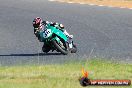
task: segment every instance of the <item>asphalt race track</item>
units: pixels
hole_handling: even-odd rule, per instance
[[[54,2],[50,2],[46,0],[0,0],[0,64],[3,65],[25,64],[34,63],[44,64],[47,63],[62,63],[66,60],[73,59],[80,59],[92,57],[98,57],[110,59],[121,60],[125,62],[132,62],[132,10],[127,9],[115,8],[103,7],[84,5],[74,4],[70,4]],[[41,48],[43,43],[39,43],[33,33],[32,23],[33,19],[34,18],[38,16],[41,17],[45,20],[54,21],[56,21],[64,24],[67,31],[74,35],[74,40],[78,47],[78,51],[77,54],[71,54],[66,56],[58,54],[59,53],[53,52],[55,53],[50,52],[49,54],[42,54]]]

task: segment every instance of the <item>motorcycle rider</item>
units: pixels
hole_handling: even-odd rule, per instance
[[[44,31],[44,27],[48,24],[52,25],[52,26],[56,27],[60,30],[65,34],[66,34],[66,35],[69,39],[68,44],[69,42],[69,47],[73,48],[72,47],[72,43],[71,39],[73,38],[73,35],[71,35],[64,29],[64,25],[62,24],[60,24],[56,22],[52,23],[54,22],[44,21],[41,19],[43,18],[37,17],[33,20],[34,33],[40,42],[43,42],[40,37],[39,33],[43,31]],[[43,52],[49,52],[50,50],[50,45],[48,45],[44,44],[42,48]]]

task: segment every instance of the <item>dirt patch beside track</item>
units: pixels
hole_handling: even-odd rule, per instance
[[[68,2],[79,3],[90,4],[103,5],[108,6],[119,7],[132,8],[132,0],[57,0],[55,1]]]

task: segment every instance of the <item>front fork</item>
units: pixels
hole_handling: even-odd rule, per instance
[[[72,38],[68,38],[68,42],[67,40],[68,44],[68,45],[70,49],[73,48],[73,43]]]

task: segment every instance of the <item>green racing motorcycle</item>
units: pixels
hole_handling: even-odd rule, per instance
[[[74,42],[70,40],[70,38],[65,35],[62,31],[55,27],[50,24],[47,24],[44,29],[44,30],[39,31],[39,37],[41,42],[44,42],[44,46],[43,44],[42,51],[46,53],[48,53],[51,49],[53,53],[54,49],[55,50],[58,52],[60,52],[65,55],[67,55],[69,53],[76,53],[77,49],[76,45],[73,43]],[[69,39],[71,42],[69,45]]]

